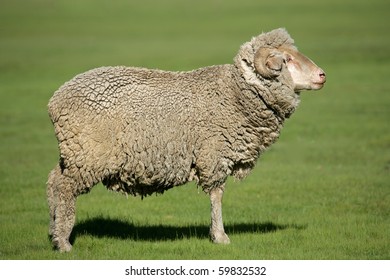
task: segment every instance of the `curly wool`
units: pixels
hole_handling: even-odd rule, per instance
[[[292,80],[285,68],[277,80],[268,80],[256,74],[253,65],[254,51],[262,46],[292,45],[293,41],[283,28],[255,37],[241,47],[232,65],[211,66],[188,72],[174,72],[127,67],[107,67],[97,68],[77,76],[57,90],[49,102],[49,112],[59,144],[60,156],[59,168],[62,174],[74,182],[66,188],[75,195],[87,192],[100,181],[110,189],[128,194],[145,196],[156,192],[161,193],[170,188],[195,180],[207,192],[222,185],[230,174],[240,179],[246,176],[255,164],[260,154],[278,138],[284,120],[290,116],[299,103],[298,96],[294,93]]]

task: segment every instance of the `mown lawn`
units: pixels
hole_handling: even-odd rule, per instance
[[[388,11],[390,3],[384,0],[362,1],[260,1],[256,0],[200,1],[135,1],[69,0],[50,1],[2,0],[0,7],[0,259],[390,259],[390,109]],[[143,199],[123,196],[107,191],[100,184],[88,195],[80,197],[77,204],[77,221],[72,236],[74,248],[70,254],[61,254],[52,250],[48,237],[48,211],[46,202],[45,185],[48,173],[56,164],[58,157],[57,145],[46,107],[49,98],[60,85],[82,71],[104,65],[127,65],[174,70],[187,70],[214,64],[231,63],[240,45],[253,36],[280,26],[287,28],[301,51],[310,57],[327,72],[328,81],[323,91],[303,93],[300,107],[286,124],[279,141],[262,157],[250,176],[242,182],[229,181],[224,199],[224,216],[226,229],[233,243],[223,247],[208,242],[209,198],[192,184],[170,190],[162,196],[153,196]]]

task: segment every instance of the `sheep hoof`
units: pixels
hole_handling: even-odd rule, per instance
[[[64,240],[53,240],[53,244],[56,249],[60,252],[70,252],[72,248],[72,245],[68,242],[70,241]]]
[[[72,246],[69,242],[65,242],[60,246],[58,248],[59,252],[70,252],[72,248]]]
[[[212,233],[211,235],[211,239],[213,243],[218,244],[230,244],[230,240],[226,233],[222,232],[223,233]]]

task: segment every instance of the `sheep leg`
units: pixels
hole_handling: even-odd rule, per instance
[[[50,218],[49,234],[51,237],[53,246],[62,252],[66,252],[70,251],[72,247],[69,241],[69,238],[75,222],[75,210],[76,196],[72,190],[73,190],[75,182],[70,178],[63,175],[58,164],[50,173],[47,185],[47,192],[49,208]]]
[[[49,210],[50,219],[49,230],[49,236],[52,237],[54,233],[55,217],[55,211],[56,207],[55,205],[57,204],[56,199],[54,187],[54,182],[55,178],[59,176],[58,172],[59,166],[56,166],[49,174],[49,176],[47,184],[47,195]]]
[[[211,216],[210,237],[212,242],[220,244],[230,244],[230,239],[226,234],[224,230],[222,215],[222,199],[224,191],[224,185],[211,189],[210,193],[211,211]]]

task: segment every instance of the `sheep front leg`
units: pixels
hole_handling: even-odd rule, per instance
[[[49,208],[50,218],[49,234],[51,237],[53,246],[62,252],[68,252],[71,250],[72,246],[69,241],[70,236],[75,222],[75,212],[76,196],[72,190],[75,182],[62,174],[60,167],[58,165],[50,172],[47,184],[47,192]]]
[[[222,201],[224,190],[224,185],[211,189],[210,193],[211,211],[211,216],[210,237],[212,242],[220,244],[230,244],[230,239],[226,234],[224,230],[222,215]]]

